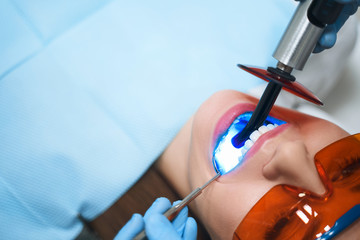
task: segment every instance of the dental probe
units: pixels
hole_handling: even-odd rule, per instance
[[[268,115],[278,96],[282,87],[289,88],[288,85],[294,82],[295,78],[291,73],[293,69],[302,70],[310,55],[314,49],[324,30],[327,25],[334,23],[339,16],[345,4],[338,3],[333,0],[307,0],[301,2],[280,41],[273,55],[278,61],[276,68],[268,67],[267,72],[265,77],[269,82],[254,111],[248,123],[242,131],[233,137],[232,141],[233,147],[240,148],[252,132],[256,130],[261,126]],[[264,74],[259,73],[255,68],[248,72],[264,79]],[[310,100],[308,96],[301,96],[307,100]],[[294,93],[293,89],[290,88],[290,92]]]
[[[191,201],[201,194],[204,189],[211,183],[221,176],[220,172],[217,173],[217,174],[202,186],[195,189],[181,201],[177,204],[168,209],[163,215],[168,218],[168,220],[172,221],[184,207],[188,205]],[[136,240],[140,240],[147,239],[146,234],[144,229],[143,231],[138,234],[134,239]]]

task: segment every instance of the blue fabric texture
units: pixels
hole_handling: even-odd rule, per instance
[[[267,66],[275,63],[271,55],[294,10],[294,5],[289,1],[274,0],[244,1],[186,1],[144,0],[127,1],[81,0],[52,1],[2,0],[0,4],[0,152],[0,236],[4,239],[70,239],[76,237],[83,227],[78,215],[90,220],[95,218],[130,188],[156,159],[190,116],[194,113],[200,104],[216,91],[229,88],[244,91],[259,84],[259,80],[236,68],[237,63]]]

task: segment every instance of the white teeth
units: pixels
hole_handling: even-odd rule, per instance
[[[244,156],[248,150],[249,149],[247,149],[243,147],[242,149],[241,147],[241,152],[242,156]]]
[[[261,136],[260,132],[257,130],[254,131],[254,132],[250,134],[249,138],[254,142]]]
[[[267,132],[271,130],[265,126],[260,126],[262,127],[259,127],[258,131],[262,134],[266,133]]]
[[[244,145],[246,149],[249,149],[253,146],[254,142],[249,139],[245,142],[245,144]]]
[[[272,124],[268,124],[266,127],[271,130],[275,128],[276,127]]]
[[[259,130],[256,130],[250,134],[249,138],[250,139],[245,142],[244,146],[246,149],[250,149],[252,146],[257,140],[261,135],[271,130],[272,130],[278,126],[277,124],[269,124],[266,126],[262,126],[257,129]]]

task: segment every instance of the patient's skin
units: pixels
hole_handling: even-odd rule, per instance
[[[227,174],[222,176],[208,187],[190,206],[200,219],[213,239],[231,239],[234,231],[249,210],[265,193],[277,184],[287,184],[301,187],[319,194],[325,193],[325,189],[316,170],[313,159],[315,154],[325,146],[349,134],[337,126],[327,121],[287,109],[275,106],[269,115],[285,121],[289,124],[282,125],[266,133],[260,137],[246,155],[243,164]],[[183,198],[194,189],[202,185],[216,174],[211,161],[217,137],[224,132],[237,116],[249,110],[254,110],[258,100],[252,97],[236,91],[229,90],[216,93],[203,103],[196,113],[187,123],[164,152],[156,165]]]

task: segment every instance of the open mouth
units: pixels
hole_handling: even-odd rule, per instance
[[[213,153],[213,164],[216,171],[221,173],[221,175],[225,174],[229,172],[237,166],[241,164],[246,154],[249,150],[260,137],[262,135],[272,130],[281,125],[286,123],[286,122],[275,118],[270,116],[267,117],[262,126],[250,134],[249,137],[243,144],[240,148],[235,148],[232,144],[231,139],[237,134],[242,131],[250,119],[253,112],[245,112],[236,118],[224,134],[220,136]]]

